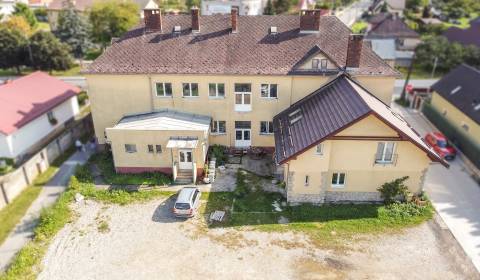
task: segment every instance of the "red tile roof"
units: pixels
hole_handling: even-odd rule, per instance
[[[107,49],[105,53],[93,62],[85,73],[92,74],[143,74],[152,73],[175,74],[218,74],[251,75],[259,74],[268,75],[286,75],[292,72],[294,67],[315,45],[338,65],[345,68],[348,40],[351,30],[334,16],[322,16],[320,20],[320,30],[316,33],[299,33],[300,17],[295,15],[257,16],[239,16],[238,25],[238,33],[231,34],[230,15],[200,16],[200,33],[191,33],[191,15],[162,15],[163,32],[144,33],[144,27],[140,26],[132,30]],[[360,67],[350,74],[357,75],[388,76],[397,76],[398,72],[389,66],[368,47],[363,46]],[[271,26],[277,26],[278,34],[272,35],[267,32]],[[178,34],[172,34],[175,25],[181,26],[182,32]]]
[[[80,89],[70,85],[56,78],[52,77],[45,73],[38,71],[2,85],[0,85],[0,110],[1,114],[0,123],[0,132],[7,135],[12,133],[36,118],[44,114],[73,96],[79,93]]]

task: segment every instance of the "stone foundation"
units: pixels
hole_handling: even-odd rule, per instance
[[[309,203],[314,204],[323,204],[325,199],[324,195],[320,194],[292,194],[292,192],[287,192],[287,202],[291,204]]]
[[[330,203],[334,203],[355,202],[382,202],[383,200],[379,192],[348,192],[330,191],[325,192],[325,202]]]

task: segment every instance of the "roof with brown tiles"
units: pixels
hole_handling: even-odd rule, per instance
[[[334,16],[321,16],[319,33],[299,33],[300,20],[299,16],[286,15],[266,16],[239,16],[237,33],[231,33],[230,15],[200,16],[200,33],[191,33],[191,15],[162,15],[163,32],[146,32],[142,25],[128,32],[111,46],[107,48],[106,52],[92,63],[85,73],[90,74],[137,74],[154,73],[177,74],[234,74],[247,75],[251,74],[284,75],[291,73],[298,61],[304,57],[315,45],[341,67],[345,66],[350,29]],[[356,75],[397,76],[397,72],[389,66],[368,47],[363,46],[360,65],[352,74]],[[176,35],[171,32],[176,25],[180,25],[182,30],[181,34]],[[272,36],[268,31],[271,26],[278,27],[278,34]]]
[[[393,112],[389,107],[359,85],[345,74],[341,74],[330,82],[294,104],[274,117],[273,121],[275,141],[275,157],[277,164],[282,164],[297,156],[355,123],[370,115],[375,116],[398,133],[399,139],[409,141],[425,152],[432,160],[448,166],[426,143],[412,127],[399,115]]]

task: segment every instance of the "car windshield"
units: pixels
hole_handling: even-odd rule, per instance
[[[437,146],[441,148],[446,148],[447,146],[447,141],[443,140],[437,140]]]
[[[176,203],[174,207],[176,208],[174,209],[182,210],[186,210],[190,209],[190,207],[189,203]]]

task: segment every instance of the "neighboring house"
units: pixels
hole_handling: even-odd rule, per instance
[[[0,15],[3,15],[3,18],[5,18],[13,13],[15,5],[18,3],[21,3],[28,4],[28,0],[0,0]]]
[[[371,14],[375,14],[382,13],[382,9],[386,4],[386,11],[392,14],[395,14],[401,17],[403,16],[403,11],[405,10],[406,6],[406,0],[376,0],[370,5],[369,10]]]
[[[74,117],[79,111],[77,95],[81,90],[42,72],[35,72],[31,74],[6,83],[0,86],[0,110],[1,114],[0,125],[0,157],[6,157],[18,160],[42,147],[51,137],[62,131],[68,122],[73,120]]]
[[[240,15],[262,15],[265,6],[267,2],[266,0],[205,0],[201,2],[201,15],[225,14],[229,14],[232,8],[237,8]]]
[[[464,64],[459,66],[446,75],[431,87],[432,91],[431,103],[431,107],[441,115],[444,120],[453,125],[456,130],[461,132],[480,148],[480,89],[479,85],[480,77],[480,70]]]
[[[395,15],[391,14],[380,14],[371,18],[369,22],[369,26],[366,33],[366,38],[372,42],[372,46],[374,45],[373,41],[379,41],[375,44],[386,45],[378,49],[388,48],[388,44],[386,40],[395,40],[395,65],[400,66],[409,66],[413,57],[414,51],[417,45],[421,42],[419,34],[407,26],[402,19]]]
[[[65,3],[68,0],[51,0],[51,2],[47,8],[48,19],[50,26],[52,30],[57,30],[57,24],[59,12],[64,9]],[[89,8],[97,1],[95,0],[72,0],[76,10],[81,13],[86,13]],[[149,0],[133,0],[138,5],[139,9],[143,9],[147,4]],[[143,17],[143,13],[140,13],[140,17]]]
[[[480,48],[480,16],[478,18],[470,22],[470,27],[466,29],[462,29],[457,27],[451,27],[442,34],[451,42],[456,42],[461,44],[465,46],[472,45]]]
[[[313,152],[300,154],[300,149],[312,148],[332,135],[344,136],[334,140],[339,144],[326,144],[320,152],[337,162],[326,169],[327,175],[309,171],[310,167],[305,165],[296,167],[297,183],[308,181],[309,187],[293,188],[287,176],[289,201],[322,201],[313,199],[321,182],[330,182],[335,175],[335,184],[344,185],[340,192],[362,192],[371,193],[384,182],[407,175],[411,176],[406,185],[415,193],[422,187],[423,175],[431,161],[441,161],[399,116],[392,113],[385,104],[390,104],[395,79],[400,75],[373,52],[361,35],[356,35],[335,16],[322,16],[319,10],[302,11],[300,15],[252,16],[239,16],[235,8],[230,15],[200,16],[198,9],[192,9],[191,15],[162,15],[159,9],[145,10],[145,25],[134,28],[113,44],[91,64],[85,74],[87,80],[96,137],[100,147],[110,144],[116,170],[121,173],[156,171],[173,174],[174,180],[178,172],[195,179],[195,174],[202,175],[209,146],[217,144],[240,150],[255,148],[275,152],[279,170],[303,160],[314,162],[320,158]],[[297,138],[310,137],[312,147],[300,146],[284,154],[281,147],[291,147]],[[379,194],[365,196],[337,196],[337,200],[377,200]],[[279,116],[287,116],[291,122],[279,125]],[[310,105],[303,100],[311,100],[311,95],[322,100]],[[318,127],[308,125],[307,120],[318,123]],[[297,110],[297,104],[307,104]],[[343,135],[339,130],[348,128]]]
[[[376,39],[370,41],[371,46],[372,50],[393,68],[395,66],[396,54],[396,47],[395,40],[393,39]]]

